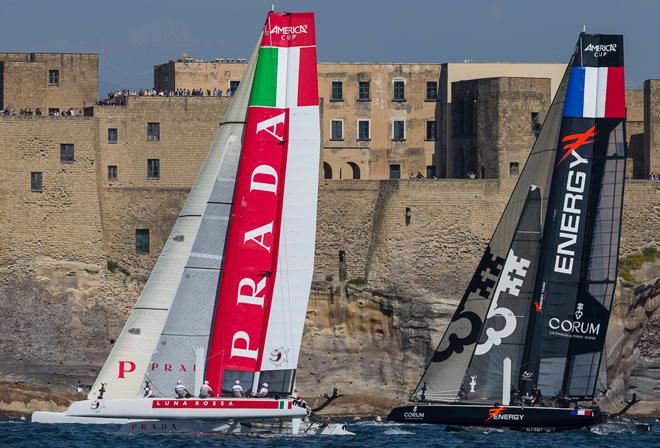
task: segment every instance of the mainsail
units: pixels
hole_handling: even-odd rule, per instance
[[[271,391],[287,393],[292,389],[312,277],[315,236],[320,136],[314,18],[312,13],[279,14],[270,12],[263,33],[251,95],[227,242],[205,375],[215,388],[229,390],[236,379],[256,386],[261,374],[269,381]]]
[[[313,13],[270,13],[260,40],[208,156],[146,285],[90,393],[92,399],[105,383],[105,398],[131,398],[138,395],[146,381],[157,396],[171,395],[178,379],[197,392],[205,373],[216,391],[220,389],[225,368],[232,372],[228,381],[240,379],[250,387],[259,370],[282,370],[270,390],[288,392],[292,386],[302,334],[313,267],[320,136]],[[276,364],[267,368],[266,361],[277,357]]]
[[[512,389],[528,393],[537,382],[550,396],[562,391],[584,398],[593,396],[616,279],[625,160],[624,126],[625,122],[625,97],[623,79],[623,48],[621,36],[583,34],[580,38],[542,128],[495,232],[455,313],[415,392],[415,396],[434,401],[454,401],[460,397],[469,401],[508,404]]]

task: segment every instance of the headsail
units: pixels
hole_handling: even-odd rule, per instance
[[[292,387],[311,282],[314,247],[320,135],[319,120],[314,19],[312,13],[271,13],[265,25],[251,94],[246,126],[216,307],[206,370],[206,377],[213,387],[227,391],[238,378],[245,384],[254,384],[261,370],[281,371],[267,374],[274,392],[289,392]]]
[[[511,389],[529,390],[536,381],[552,395],[562,389],[574,396],[589,397],[593,395],[615,285],[625,162],[624,134],[625,100],[623,80],[623,49],[621,36],[589,35],[583,33],[555,97],[545,122],[499,223],[474,276],[414,394],[429,400],[456,400],[459,395],[472,401],[508,403]],[[541,225],[530,216],[540,216],[544,223],[542,241],[538,240]],[[537,235],[530,239],[520,233],[521,228]]]
[[[256,56],[252,55],[240,87],[225,116],[205,162],[151,274],[138,300],[91,390],[90,399],[95,397],[102,383],[106,384],[104,398],[133,398],[139,394],[145,379],[149,380],[155,392],[162,395],[171,393],[178,378],[194,385],[195,349],[207,344],[213,306],[218,275],[218,260],[222,254],[224,236],[222,223],[226,226],[227,209],[223,216],[222,203],[231,201],[238,157]],[[197,337],[205,331],[204,338]]]
[[[427,400],[442,401],[451,401],[457,398],[479,337],[498,281],[502,272],[513,237],[532,186],[537,187],[541,197],[541,216],[545,215],[548,193],[552,172],[552,165],[564,107],[564,98],[568,82],[568,70],[564,75],[537,139],[533,147],[496,229],[456,310],[414,393],[418,397],[424,396]]]

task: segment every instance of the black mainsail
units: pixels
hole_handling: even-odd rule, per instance
[[[438,402],[500,403],[509,406],[512,391],[530,392],[537,383],[546,395],[554,396],[562,392],[576,399],[590,399],[594,395],[616,281],[625,167],[625,101],[622,36],[582,33],[539,135],[499,223],[458,307],[413,396],[415,400]]]

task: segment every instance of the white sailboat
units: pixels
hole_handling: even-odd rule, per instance
[[[124,430],[143,432],[182,430],[242,432],[261,429],[253,421],[267,419],[291,420],[290,432],[334,434],[347,433],[344,425],[322,425],[302,422],[310,410],[292,395],[313,271],[320,137],[314,13],[269,13],[258,45],[205,162],[142,293],[89,393],[88,399],[74,403],[64,412],[34,412],[32,422],[46,423],[124,424]],[[250,396],[264,381],[270,385],[267,398],[224,398],[238,381]],[[178,380],[192,390],[190,398],[173,398]],[[203,380],[207,380],[218,397],[199,398]]]

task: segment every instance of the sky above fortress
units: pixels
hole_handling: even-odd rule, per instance
[[[316,11],[319,62],[459,62],[469,59],[479,62],[567,62],[582,26],[586,25],[588,32],[625,34],[626,88],[641,88],[643,80],[660,76],[660,0],[553,0],[542,2],[526,0],[404,0],[339,0],[311,1],[275,1],[276,10]],[[208,59],[221,57],[247,58],[254,45],[272,0],[223,1],[219,0],[115,0],[111,1],[79,0],[0,0],[0,51],[96,52],[100,54],[100,96],[115,88],[147,88],[153,86],[153,66],[177,58],[185,51],[195,58]]]

